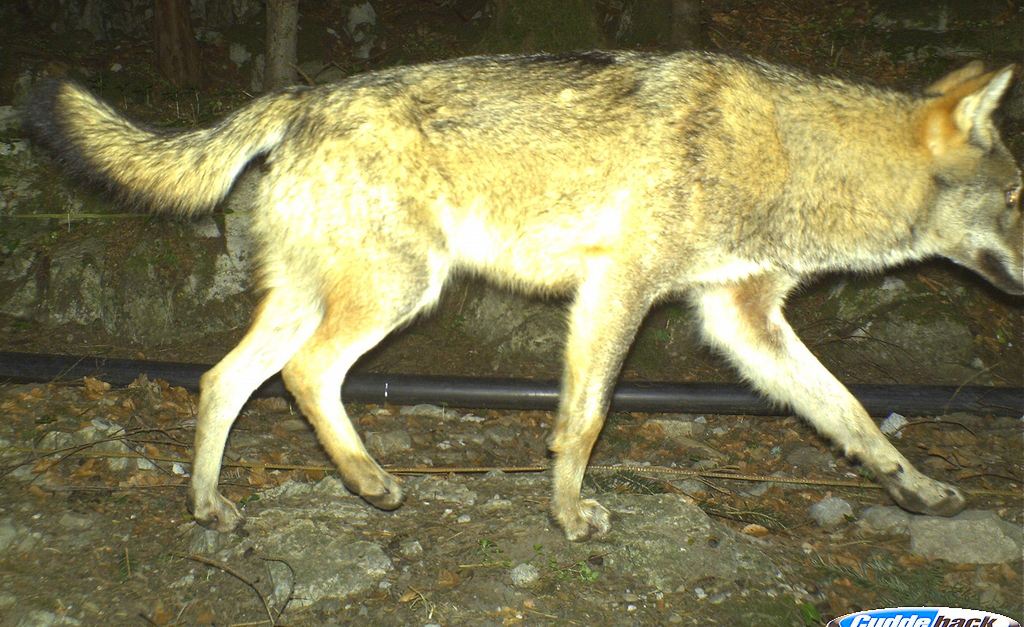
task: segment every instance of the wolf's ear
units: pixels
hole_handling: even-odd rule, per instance
[[[954,115],[958,127],[963,131],[968,132],[987,121],[998,106],[1002,96],[1010,84],[1016,67],[1011,65],[998,71],[980,77],[981,85],[976,85],[972,80],[964,84],[974,88],[972,92],[962,97],[956,107]]]
[[[940,155],[963,145],[969,141],[989,148],[996,139],[990,119],[1012,79],[1017,66],[1011,65],[995,72],[970,76],[979,67],[972,63],[940,80],[928,88],[929,93],[936,89],[941,90],[938,98],[927,102],[923,117],[922,140],[925,147],[934,155]]]
[[[930,85],[924,91],[925,95],[938,96],[944,95],[952,89],[980,75],[984,72],[984,63],[978,60],[974,60],[963,67],[947,74]]]

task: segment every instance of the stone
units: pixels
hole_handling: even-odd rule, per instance
[[[819,526],[827,530],[834,530],[838,528],[853,517],[853,510],[851,504],[845,500],[837,497],[830,497],[814,504],[809,508],[810,514],[815,520]]]
[[[442,479],[438,479],[420,486],[419,499],[426,501],[439,501],[458,504],[465,506],[473,506],[478,498],[477,492],[469,489],[464,484]]]
[[[764,588],[770,588],[780,575],[779,569],[757,545],[760,541],[734,531],[712,519],[697,506],[671,495],[601,495],[601,503],[613,514],[614,526],[607,539],[593,541],[589,550],[596,554],[618,555],[629,562],[628,569],[639,574],[647,585],[660,591],[671,592],[691,581],[708,578],[724,581],[759,580]]]
[[[522,563],[511,569],[510,575],[513,585],[519,588],[529,587],[538,581],[540,576],[540,572],[538,568],[532,564],[528,563]]]
[[[666,416],[648,420],[646,424],[660,428],[669,440],[684,439],[689,440],[689,438],[698,437],[702,435],[706,432],[707,428],[706,424],[696,422],[688,416],[678,415],[674,416]]]
[[[983,564],[1006,563],[1020,558],[1024,544],[1024,533],[1020,527],[1001,520],[995,512],[989,511],[969,510],[949,518],[926,516],[913,516],[909,525],[911,537],[910,547],[912,553],[929,558],[939,558],[956,563]]]
[[[414,406],[407,406],[403,407],[399,410],[399,414],[405,416],[414,416],[437,419],[440,420],[456,418],[460,414],[449,409],[429,404],[419,404]]]
[[[366,446],[380,456],[385,457],[397,452],[406,451],[412,449],[412,441],[409,431],[398,429],[389,431],[376,433],[369,433],[365,435]]]
[[[872,533],[896,535],[905,535],[909,533],[909,526],[912,515],[907,511],[895,506],[874,506],[863,511],[857,524],[864,530]]]

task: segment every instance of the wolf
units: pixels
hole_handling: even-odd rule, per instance
[[[898,504],[913,512],[951,516],[966,506],[960,490],[925,476],[888,442],[857,400],[806,348],[782,315],[786,296],[809,277],[827,272],[870,272],[939,255],[973,270],[1007,293],[1024,295],[1021,174],[991,118],[1014,75],[1013,65],[990,73],[974,62],[913,94],[783,67],[755,59],[694,51],[663,55],[622,52],[473,57],[367,73],[330,85],[291,88],[256,99],[209,127],[168,133],[138,126],[73,82],[57,79],[39,86],[26,109],[25,126],[73,171],[104,186],[127,203],[187,217],[213,210],[248,163],[262,159],[263,172],[251,220],[263,297],[243,340],[202,378],[188,506],[199,524],[224,532],[237,529],[245,518],[216,488],[226,439],[240,408],[254,389],[278,370],[351,490],[379,509],[392,510],[403,502],[401,485],[369,456],[340,400],[339,389],[351,365],[366,351],[436,303],[447,281],[457,273],[476,273],[513,289],[571,295],[560,404],[548,445],[554,455],[552,513],[570,540],[607,533],[610,515],[597,501],[580,498],[581,483],[620,369],[638,327],[652,304],[667,298],[690,299],[705,337],[762,394],[793,409],[872,473]]]

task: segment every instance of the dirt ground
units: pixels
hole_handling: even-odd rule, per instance
[[[858,518],[865,507],[892,504],[881,490],[845,487],[858,481],[855,468],[838,458],[805,425],[791,418],[674,417],[691,428],[692,438],[668,434],[664,416],[612,415],[592,460],[601,469],[591,471],[587,489],[612,506],[617,528],[636,507],[652,521],[649,534],[673,523],[672,504],[696,504],[713,519],[715,540],[749,535],[752,549],[778,569],[744,581],[722,573],[681,578],[669,586],[653,581],[633,538],[612,535],[604,542],[568,543],[547,516],[548,487],[544,438],[553,416],[546,412],[465,412],[441,407],[442,416],[422,416],[396,407],[350,406],[354,419],[382,462],[405,481],[410,500],[394,513],[379,512],[335,486],[328,462],[305,423],[284,398],[250,401],[232,435],[221,489],[246,507],[248,535],[207,533],[191,522],[183,501],[197,399],[185,390],[142,379],[122,390],[89,378],[78,384],[4,385],[0,394],[0,624],[219,625],[288,625],[364,624],[390,625],[645,624],[734,625],[754,620],[771,625],[823,625],[829,618],[860,609],[889,606],[938,605],[980,608],[1021,617],[1021,564],[963,565],[913,556],[906,536],[871,535],[851,520],[828,532],[810,519],[808,507],[832,494],[848,500]],[[929,474],[973,490],[971,509],[993,510],[1013,525],[1023,524],[1020,482],[1023,466],[1019,419],[957,416],[941,421],[911,421],[899,448]],[[299,586],[283,592],[267,565],[279,560],[300,580],[329,555],[316,549],[325,536],[304,537],[293,553],[267,538],[294,519],[315,525],[325,517],[302,509],[325,489],[331,493],[324,507],[345,520],[328,537],[347,547],[368,545],[382,562],[362,585],[350,584],[352,593],[307,604]],[[767,483],[759,477],[824,480],[824,485]],[[532,579],[517,587],[513,569],[533,567]],[[723,479],[723,472],[752,479]]]

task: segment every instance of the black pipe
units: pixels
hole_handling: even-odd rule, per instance
[[[428,403],[463,408],[553,410],[557,408],[559,386],[557,382],[517,379],[349,373],[342,390],[345,401],[405,405]],[[1016,387],[888,385],[853,385],[847,386],[872,416],[885,416],[893,412],[909,416],[938,415],[959,412],[1017,417],[1024,414],[1024,388]],[[198,389],[199,377],[210,365],[87,357],[78,357],[16,353],[0,353],[0,381],[25,382],[42,382],[79,379],[85,376],[95,377],[116,386],[126,386],[142,374],[194,391]],[[725,383],[623,382],[615,388],[612,410],[658,413],[667,412],[778,416],[792,414],[788,409],[771,405],[744,385]],[[274,376],[257,390],[253,396],[283,396],[287,393],[279,376]]]

